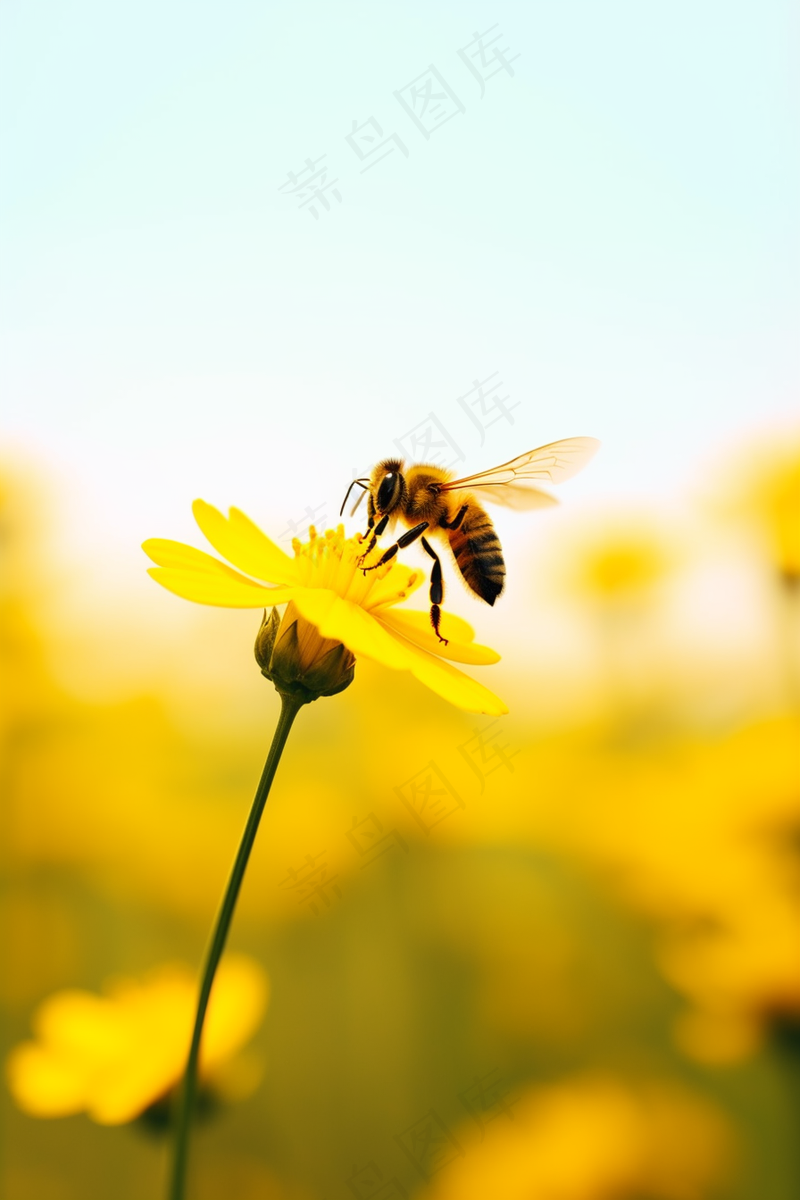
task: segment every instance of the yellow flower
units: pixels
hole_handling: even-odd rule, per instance
[[[32,1019],[36,1040],[20,1044],[10,1053],[6,1066],[9,1087],[19,1108],[34,1117],[59,1117],[85,1111],[99,1124],[114,1125],[131,1121],[176,1087],[185,1068],[197,997],[195,973],[182,964],[167,964],[154,969],[142,980],[116,979],[102,996],[78,989],[57,992],[41,1004]],[[262,967],[247,956],[229,955],[221,964],[211,997],[200,1056],[200,1073],[211,1086],[222,1077],[233,1056],[251,1037],[261,1022],[268,998],[268,982]]]
[[[285,553],[239,510],[232,508],[228,517],[200,499],[192,505],[196,521],[212,546],[239,570],[235,570],[202,551],[175,541],[150,538],[142,547],[157,565],[149,573],[168,590],[194,602],[218,606],[263,608],[288,602],[294,613],[318,630],[321,652],[340,642],[354,655],[369,658],[395,670],[407,671],[442,697],[466,710],[497,715],[509,711],[497,696],[443,659],[470,664],[490,664],[500,660],[495,651],[474,643],[474,630],[463,620],[448,613],[442,615],[441,631],[448,644],[437,641],[426,612],[397,610],[395,606],[420,586],[424,577],[421,571],[413,571],[394,560],[364,574],[360,567],[366,544],[360,535],[346,539],[342,526],[320,538],[312,526],[308,543],[293,542],[294,558]]]
[[[666,1200],[696,1200],[715,1193],[726,1170],[731,1141],[730,1134],[717,1110],[694,1095],[669,1083],[627,1084],[610,1077],[588,1076],[529,1091],[506,1112],[493,1112],[480,1141],[472,1140],[465,1154],[443,1170],[434,1186],[424,1193],[424,1200],[481,1200],[492,1195],[511,1200],[625,1200],[647,1195]]]
[[[750,438],[731,459],[728,469],[729,481],[723,488],[721,497],[722,507],[732,515],[750,522],[760,533],[767,553],[785,582],[794,588],[800,580],[800,428],[790,427]]]
[[[675,549],[669,545],[664,533],[656,524],[641,517],[617,517],[607,514],[593,527],[585,522],[579,538],[563,548],[565,583],[581,595],[608,604],[641,600],[666,577],[676,558]]]
[[[795,436],[793,444],[789,439],[781,454],[775,453],[771,461],[765,464],[763,475],[752,483],[749,497],[753,512],[760,520],[768,538],[776,566],[789,583],[800,580],[800,437]]]

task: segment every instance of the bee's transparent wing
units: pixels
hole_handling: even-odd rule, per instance
[[[529,480],[554,484],[570,479],[594,456],[600,444],[595,438],[579,437],[554,442],[527,452],[505,464],[473,475],[450,481],[443,485],[442,491],[480,488],[483,492],[491,488],[501,491],[508,485],[520,485]],[[511,507],[536,507],[536,504],[512,504]],[[533,491],[523,487],[515,490]],[[503,503],[498,498],[495,503]]]
[[[550,494],[535,487],[513,484],[483,484],[475,486],[481,503],[485,502],[520,511],[549,507],[559,503],[558,499]]]

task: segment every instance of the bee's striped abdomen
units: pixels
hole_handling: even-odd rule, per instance
[[[505,567],[500,543],[490,518],[486,512],[475,504],[470,504],[458,529],[448,531],[448,537],[457,565],[470,589],[491,606],[504,589]]]

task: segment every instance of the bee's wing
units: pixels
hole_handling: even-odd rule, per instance
[[[560,503],[555,496],[534,487],[511,483],[512,484],[478,484],[475,489],[481,502],[486,502],[519,511],[548,507]]]
[[[543,481],[553,484],[562,482],[572,477],[589,461],[599,447],[599,443],[595,438],[579,437],[554,442],[527,452],[503,465],[459,479],[450,481],[443,485],[441,491],[451,491],[459,489],[503,489],[502,485],[519,484],[529,480]],[[520,506],[514,503],[513,507],[534,507],[533,503]]]

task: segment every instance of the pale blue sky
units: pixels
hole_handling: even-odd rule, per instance
[[[39,456],[95,516],[97,538],[189,534],[188,502],[197,494],[221,505],[235,502],[266,522],[301,516],[304,506],[337,501],[351,474],[393,449],[393,442],[433,411],[460,446],[471,470],[558,437],[589,433],[603,439],[603,452],[569,494],[637,495],[678,485],[720,441],[796,406],[798,302],[796,29],[789,0],[632,2],[368,4],[142,3],[8,2],[2,40],[3,434]],[[434,65],[465,109],[424,137],[393,95]],[[289,172],[325,153],[342,197],[316,220],[280,189]],[[480,437],[455,400],[495,371],[516,409]],[[480,87],[456,52],[494,24],[513,66]],[[365,173],[344,136],[371,117],[406,145]]]

